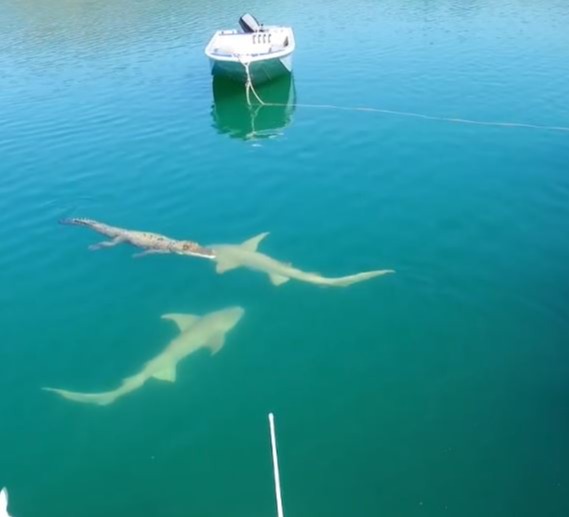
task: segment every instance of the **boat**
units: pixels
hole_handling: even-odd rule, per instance
[[[259,23],[253,15],[246,13],[239,20],[240,29],[220,30],[215,32],[205,49],[205,53],[209,60],[212,76],[223,76],[249,85],[263,83],[292,72],[292,55],[295,49],[295,40],[292,28],[283,26],[266,26]]]
[[[222,77],[214,77],[212,83],[213,102],[211,113],[214,126],[220,134],[225,134],[230,137],[245,140],[257,140],[280,137],[287,127],[292,123],[296,100],[296,92],[293,74],[287,74],[271,82],[258,86],[257,93],[265,103],[251,105],[247,97],[246,87],[232,80]]]

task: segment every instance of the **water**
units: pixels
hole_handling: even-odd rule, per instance
[[[233,26],[244,8],[228,2],[126,1],[73,2],[24,0],[0,5],[0,204],[0,389],[0,485],[10,487],[13,516],[275,516],[266,414],[276,412],[286,516],[569,516],[569,345],[569,219],[568,134],[559,132],[470,126],[380,114],[303,108],[262,108],[253,121],[240,93],[222,85],[213,89],[203,49],[215,28]],[[376,107],[438,116],[569,126],[567,78],[569,74],[569,7],[566,0],[409,2],[254,2],[245,6],[264,21],[291,24],[298,36],[294,80],[259,90],[274,101]],[[85,229],[59,226],[56,220],[69,215],[95,218],[111,224],[210,243],[238,243],[263,231],[272,232],[260,249],[304,269],[334,276],[375,268],[395,268],[396,274],[343,289],[323,289],[296,281],[274,288],[263,275],[241,269],[218,276],[208,261],[173,256],[131,257],[135,250],[124,246],[93,253],[86,248],[100,237]],[[39,390],[44,385],[84,391],[110,390],[159,352],[177,332],[159,316],[168,312],[207,313],[236,303],[247,311],[218,355],[194,354],[180,364],[176,384],[154,381],[106,408],[77,404]]]

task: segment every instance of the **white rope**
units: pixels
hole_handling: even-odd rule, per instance
[[[250,103],[249,94],[249,90],[251,90],[259,103],[263,106],[267,104],[260,98],[255,89],[252,80],[249,69],[250,63],[244,63],[247,76],[247,81],[246,85],[247,91],[247,99],[249,104],[252,104]]]
[[[260,98],[260,97],[255,90],[250,72],[250,68],[251,60],[242,60],[240,55],[236,54],[232,55],[237,58],[237,59],[244,67],[247,78],[246,85],[245,84],[246,90],[246,96],[248,104],[252,105],[250,98],[249,92],[252,91],[259,104],[263,106],[267,104]]]
[[[284,517],[281,493],[280,479],[277,450],[275,431],[274,418],[273,412],[268,414],[269,422],[271,443],[274,475],[275,491],[276,500],[277,508],[277,517]]]
[[[569,127],[563,126],[553,126],[513,122],[483,121],[470,119],[449,117],[429,115],[420,113],[400,111],[370,107],[357,107],[343,106],[328,104],[307,104],[295,103],[291,104],[273,103],[263,103],[264,106],[277,107],[283,107],[292,106],[301,108],[322,109],[347,111],[356,112],[368,112],[384,114],[396,116],[418,118],[426,120],[439,121],[453,123],[473,125],[509,128],[521,128],[565,132],[569,132]]]
[[[357,112],[367,112],[427,120],[468,125],[473,125],[504,128],[517,128],[565,132],[569,132],[569,127],[565,126],[554,126],[514,122],[486,121],[454,117],[447,117],[418,113],[370,107],[344,106],[329,104],[310,104],[294,103],[288,104],[264,102],[255,90],[250,72],[250,60],[245,61],[237,54],[234,55],[244,67],[247,78],[246,85],[246,95],[249,106],[252,105],[249,93],[251,90],[261,106],[278,107],[286,107],[291,106],[303,108],[335,110]]]

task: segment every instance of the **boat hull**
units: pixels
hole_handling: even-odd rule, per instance
[[[246,140],[255,140],[278,137],[283,134],[285,128],[292,123],[296,102],[296,92],[293,74],[286,74],[276,80],[260,85],[256,89],[259,96],[268,106],[256,103],[252,106],[248,101],[245,86],[224,77],[214,77],[212,83],[213,102],[212,109],[213,124],[220,134],[225,134],[231,137]]]
[[[273,80],[286,74],[290,74],[292,70],[292,54],[282,57],[253,61],[249,65],[249,72],[253,84],[259,84]],[[244,64],[238,61],[230,60],[218,60],[210,58],[210,62],[211,72],[214,77],[224,77],[237,82],[246,83],[247,79],[246,68]]]

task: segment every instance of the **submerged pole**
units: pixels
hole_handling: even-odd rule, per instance
[[[275,492],[277,508],[277,517],[284,517],[282,502],[280,480],[280,475],[279,470],[277,449],[275,432],[274,417],[273,413],[269,413],[268,417],[269,421],[270,432],[272,453],[275,489]]]

